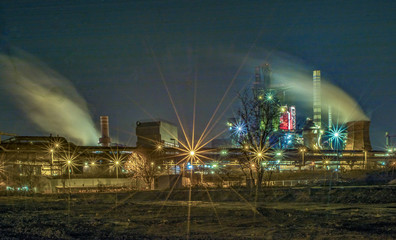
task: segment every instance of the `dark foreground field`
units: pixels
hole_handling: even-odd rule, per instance
[[[67,195],[0,196],[0,239],[188,239],[353,239],[396,239],[396,201],[394,188],[365,188],[331,189],[323,188],[267,189],[256,198],[249,191],[215,190],[196,189],[191,192],[191,202],[188,202],[189,190],[178,190],[169,195],[169,201],[164,201],[170,193],[157,191],[145,192],[82,194],[73,194],[70,201]]]

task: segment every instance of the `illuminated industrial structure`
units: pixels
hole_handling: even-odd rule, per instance
[[[100,116],[101,134],[99,141],[99,146],[77,146],[62,137],[41,137],[19,136],[0,142],[0,153],[5,162],[6,170],[22,178],[30,175],[47,177],[55,182],[51,189],[58,188],[62,181],[60,177],[68,175],[70,185],[70,174],[78,175],[82,178],[93,175],[95,169],[101,169],[99,177],[106,175],[119,178],[124,173],[121,165],[133,154],[144,154],[150,162],[150,167],[160,169],[162,176],[196,170],[202,174],[212,174],[214,168],[225,167],[234,167],[239,169],[241,165],[239,161],[246,146],[242,143],[228,139],[215,140],[212,148],[203,147],[199,152],[192,148],[187,154],[191,158],[201,155],[200,161],[181,162],[186,154],[179,146],[178,129],[176,125],[162,120],[136,122],[137,147],[126,147],[112,146],[109,131],[109,116]],[[279,125],[273,135],[277,144],[272,144],[267,153],[268,157],[267,163],[273,166],[265,170],[302,170],[358,169],[383,168],[388,165],[396,162],[396,157],[392,152],[372,151],[369,134],[370,121],[356,121],[347,123],[346,131],[341,134],[344,138],[347,132],[346,145],[343,138],[341,147],[330,144],[330,148],[321,148],[321,137],[326,129],[322,129],[321,73],[316,69],[313,73],[313,119],[308,119],[303,129],[299,128],[296,123],[296,107],[292,105],[287,105],[284,101],[276,105],[280,110]],[[285,91],[272,85],[271,80],[271,70],[268,63],[255,68],[255,81],[253,85],[253,91],[259,101],[272,101],[279,92],[285,95]],[[248,130],[237,118],[230,118],[227,123],[230,135],[244,136]],[[336,128],[332,127],[332,112],[329,106],[329,130],[333,130],[333,139],[338,141],[341,135]],[[390,145],[390,137],[388,133],[386,146]],[[267,91],[276,95],[263,95]],[[162,157],[155,160],[153,155]],[[84,185],[89,181],[81,181]],[[253,152],[249,152],[255,157]]]
[[[169,122],[162,120],[157,121],[140,121],[136,122],[136,131],[137,141],[136,145],[139,147],[154,147],[158,146],[169,147],[179,147],[178,140],[178,131],[177,126]]]
[[[126,173],[120,165],[119,171],[115,171],[114,164],[119,160],[119,164],[126,161],[131,154],[137,152],[140,148],[132,147],[125,147],[119,148],[95,146],[77,146],[62,137],[46,137],[18,136],[3,141],[0,145],[0,155],[5,159],[4,168],[9,178],[13,178],[31,180],[31,176],[47,177],[47,180],[41,183],[40,191],[56,192],[65,190],[70,182],[75,190],[98,189],[99,185],[111,187],[120,187],[126,185],[133,187],[130,180],[124,177]],[[318,170],[341,169],[347,170],[352,169],[370,169],[383,168],[396,162],[396,156],[392,153],[385,151],[355,150],[345,150],[341,153],[330,150],[323,150],[319,152],[314,150],[287,149],[280,152],[276,150],[271,150],[267,153],[269,157],[268,164],[272,166],[270,170],[279,171],[305,169],[309,170],[313,167]],[[211,174],[214,168],[220,168],[227,167],[240,169],[238,160],[241,156],[241,148],[205,148],[200,150],[205,157],[199,162],[193,162],[193,165],[178,165],[178,174],[182,171],[189,171],[194,169],[202,174]],[[151,166],[159,169],[159,176],[174,174],[173,170],[167,167],[173,165],[167,160],[174,159],[173,166],[184,157],[172,147],[163,147],[162,157],[157,160],[149,159]],[[149,148],[145,150],[149,153],[156,150]],[[108,181],[109,185],[102,185]],[[190,151],[190,155],[195,154]],[[72,174],[72,180],[69,179]]]
[[[317,126],[320,130],[322,126],[321,121],[322,123],[322,118],[321,113],[322,115],[321,96],[321,74],[320,70],[316,70],[314,71],[313,72],[313,121],[316,126]]]
[[[303,129],[302,134],[303,139],[304,143],[304,146],[309,149],[319,149],[318,146],[320,142],[321,138],[320,137],[320,132],[321,130],[317,127],[312,119],[308,118],[307,117],[306,123]]]
[[[281,107],[280,126],[279,125],[280,130],[287,131],[295,131],[296,129],[296,110],[295,106],[291,106],[289,109],[287,106],[282,106],[284,107]]]

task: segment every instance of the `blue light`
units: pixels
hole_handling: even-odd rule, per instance
[[[340,125],[336,124],[338,125],[333,125],[331,129],[327,132],[329,136],[329,142],[330,142],[333,149],[336,150],[342,149],[346,136],[346,128],[344,125]]]
[[[231,133],[238,136],[245,135],[247,133],[246,126],[243,122],[239,122],[235,123],[231,128],[230,126],[230,130],[233,132]]]
[[[193,167],[194,166],[190,165],[189,164],[188,169],[193,169]]]

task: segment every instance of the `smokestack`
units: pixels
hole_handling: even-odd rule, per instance
[[[109,131],[109,123],[108,116],[100,116],[100,120],[101,128],[102,137],[100,138],[99,139],[99,144],[104,147],[106,147],[110,146],[110,142]]]
[[[369,134],[370,121],[351,121],[346,124],[347,126],[348,135],[345,150],[358,150],[371,151],[372,149]]]
[[[264,88],[267,90],[271,88],[272,87],[271,78],[271,69],[269,64],[267,63],[265,63],[262,67],[263,74],[263,78]]]
[[[314,123],[317,127],[321,128],[321,82],[321,75],[320,70],[314,70],[313,73],[313,119]]]
[[[255,80],[253,88],[256,90],[267,90],[271,88],[271,68],[269,64],[267,63],[264,64],[259,66],[256,66],[255,69]]]

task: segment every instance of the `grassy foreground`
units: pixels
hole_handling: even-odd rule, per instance
[[[0,196],[0,235],[2,239],[203,239],[363,239],[396,239],[396,198],[392,195],[395,189],[378,187],[367,189],[305,189],[297,188],[293,189],[281,188],[264,191],[257,198],[248,191],[224,189],[206,191],[205,189],[192,189],[190,203],[188,200],[191,193],[187,190],[178,190],[169,195],[168,201],[164,201],[168,196],[169,192],[152,191],[144,192],[80,194],[65,195]],[[384,199],[384,195],[392,198]]]

